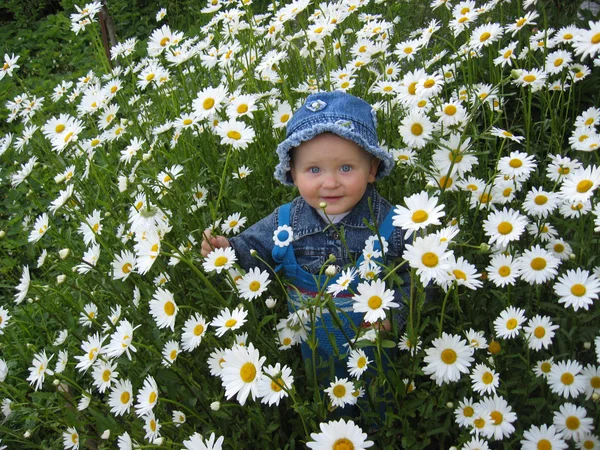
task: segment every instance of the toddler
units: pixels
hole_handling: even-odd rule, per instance
[[[277,148],[279,160],[274,176],[284,184],[296,186],[301,194],[290,203],[279,207],[268,216],[230,240],[222,236],[212,236],[207,229],[202,244],[202,255],[206,256],[214,248],[233,247],[240,266],[247,270],[256,266],[265,268],[258,258],[251,255],[251,250],[277,271],[282,271],[289,283],[288,309],[292,312],[302,310],[308,301],[324,290],[323,286],[334,282],[336,278],[325,275],[323,268],[332,263],[333,257],[338,269],[357,264],[363,271],[376,268],[375,262],[364,261],[363,250],[367,242],[373,253],[383,254],[387,263],[399,258],[404,248],[404,231],[392,226],[392,206],[376,192],[372,183],[389,174],[394,164],[392,156],[378,145],[374,109],[366,102],[342,91],[313,93],[288,122],[286,138]],[[346,290],[336,296],[334,301],[343,330],[335,325],[326,307],[320,309],[315,327],[318,340],[315,356],[306,343],[302,345],[303,358],[312,362],[330,361],[329,370],[339,377],[348,377],[345,364],[334,357],[333,337],[338,351],[344,354],[348,336],[352,339],[351,329],[361,327],[364,314],[353,312],[352,295]],[[395,302],[403,306],[397,292]]]

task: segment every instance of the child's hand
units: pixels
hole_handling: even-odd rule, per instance
[[[206,257],[209,253],[215,249],[220,248],[227,248],[231,246],[228,239],[223,236],[212,236],[210,229],[206,229],[203,234],[203,240],[201,246],[201,252],[202,256]]]

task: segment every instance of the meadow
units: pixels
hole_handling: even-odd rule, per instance
[[[44,93],[28,91],[18,42],[5,55],[0,80],[4,96],[0,141],[0,449],[241,449],[246,448],[381,449],[600,449],[600,205],[598,191],[600,184],[600,20],[591,10],[561,9],[561,2],[491,0],[386,2],[381,0],[287,1],[256,5],[250,0],[211,0],[196,9],[204,24],[181,31],[169,22],[170,10],[157,7],[151,32],[121,40],[105,57],[98,20],[100,2],[76,5],[56,33],[84,45],[98,65],[82,76],[61,79]],[[375,184],[378,192],[395,206],[394,226],[404,229],[409,242],[399,260],[380,265],[371,241],[366,243],[361,268],[337,267],[332,257],[318,262],[333,284],[321,288],[318,297],[299,310],[288,312],[286,280],[273,270],[240,270],[233,253],[216,250],[205,258],[199,252],[205,228],[231,238],[298,195],[298,190],[275,181],[276,147],[285,137],[286,124],[311,92],[342,90],[369,101],[377,121],[380,145],[395,158],[393,173]],[[348,376],[323,382],[316,374],[332,370],[330,361],[302,362],[301,341],[316,349],[323,331],[314,324],[324,309],[340,324],[335,298],[344,291],[359,305],[367,301],[371,326],[343,330],[349,342],[333,356],[348,368]],[[380,300],[404,291],[394,306]],[[348,289],[350,279],[360,281],[359,289]]]

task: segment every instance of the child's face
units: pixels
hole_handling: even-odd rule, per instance
[[[375,181],[379,161],[353,142],[342,138],[332,133],[323,133],[308,141],[302,143],[294,151],[291,173],[294,183],[298,187],[300,194],[311,207],[318,209],[321,202],[325,202],[327,206],[325,212],[330,215],[334,215],[350,211],[360,200],[364,194],[368,183]]]

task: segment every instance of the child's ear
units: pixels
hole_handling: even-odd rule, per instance
[[[368,179],[368,182],[371,183],[375,182],[380,161],[378,158],[373,157],[370,162],[370,167]]]

